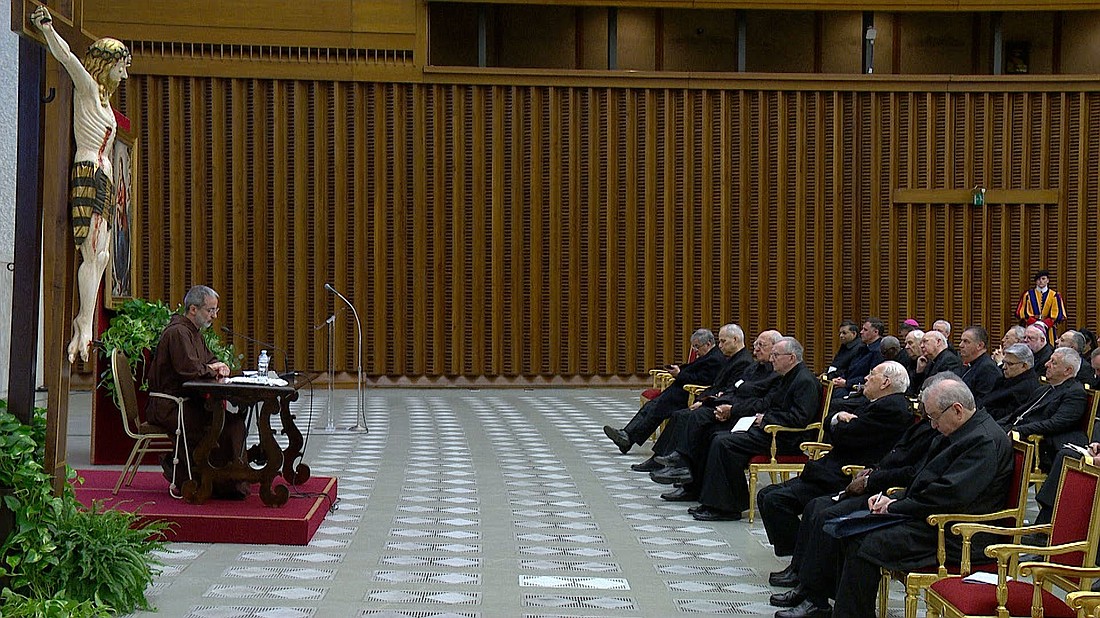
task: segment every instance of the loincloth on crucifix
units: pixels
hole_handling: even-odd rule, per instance
[[[106,215],[114,196],[114,184],[112,179],[93,163],[89,161],[79,161],[74,163],[71,176],[71,208],[72,226],[75,243],[79,247],[89,235],[92,214],[98,214],[110,228],[110,216]]]

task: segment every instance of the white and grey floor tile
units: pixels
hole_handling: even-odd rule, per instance
[[[340,498],[307,547],[173,543],[157,557],[163,563],[148,594],[159,616],[297,618],[301,617],[452,618],[530,617],[613,618],[720,615],[771,616],[767,574],[786,565],[772,553],[759,521],[701,523],[691,519],[683,503],[663,502],[658,496],[664,489],[628,467],[650,455],[647,445],[622,456],[601,432],[604,423],[623,427],[637,409],[637,392],[623,389],[499,390],[369,389],[362,414],[369,433],[347,431],[360,420],[356,391],[337,391],[331,403],[326,389],[304,393],[291,407],[307,441],[304,460],[315,475],[338,476]],[[87,441],[87,423],[74,403],[69,445]],[[891,590],[891,616],[900,616],[900,585]],[[326,430],[330,413],[335,430]]]

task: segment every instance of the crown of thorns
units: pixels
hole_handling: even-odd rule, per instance
[[[116,62],[132,56],[124,44],[116,40],[101,40],[92,45],[87,51],[87,55],[93,58],[108,60]]]

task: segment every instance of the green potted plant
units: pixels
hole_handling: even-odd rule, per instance
[[[60,496],[53,495],[50,478],[42,468],[45,446],[45,409],[36,409],[31,425],[25,425],[7,411],[6,402],[0,400],[0,487],[8,488],[2,497],[3,507],[12,514],[12,528],[0,549],[0,578],[3,616],[103,616],[111,612],[123,614],[150,607],[143,593],[152,580],[153,551],[163,547],[162,532],[167,525],[163,522],[141,522],[137,514],[103,509],[100,504],[86,510],[77,500],[71,486],[67,481]],[[75,480],[75,472],[68,469],[69,481]]]

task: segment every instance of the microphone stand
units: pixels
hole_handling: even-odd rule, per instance
[[[362,329],[361,322],[356,309],[348,299],[331,285],[326,283],[325,288],[341,299],[351,310],[356,321],[357,329],[357,341],[358,345],[357,356],[357,405],[358,409],[357,418],[357,423],[348,429],[348,431],[366,433],[369,431],[365,423],[365,417],[362,380]]]
[[[334,411],[334,375],[335,371],[334,366],[334,323],[339,312],[335,312],[322,323],[314,327],[315,331],[327,326],[328,334],[328,372],[330,377],[328,387],[328,402],[325,426],[314,429],[328,433],[335,432]]]

